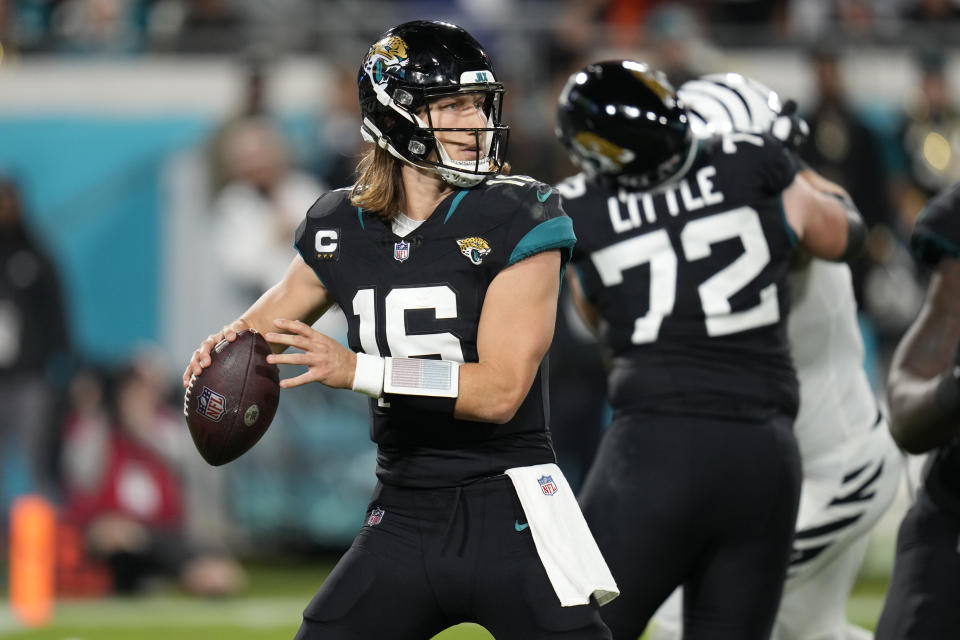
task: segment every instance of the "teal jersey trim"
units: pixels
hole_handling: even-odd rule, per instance
[[[799,244],[799,240],[795,232],[788,222],[783,202],[782,192],[778,198],[779,206],[782,220],[790,245],[795,248]]]
[[[528,232],[518,243],[511,254],[506,266],[509,266],[527,257],[546,250],[566,248],[567,251],[563,257],[564,266],[569,259],[576,239],[571,219],[567,217],[558,217],[550,219],[539,224]]]
[[[360,223],[362,231],[363,230],[365,230],[365,226],[362,217],[363,212],[361,208],[357,206],[357,211],[358,219]]]
[[[463,199],[469,192],[468,190],[461,190],[453,199],[449,209],[444,220],[444,225],[449,220]]]
[[[919,231],[915,233],[911,241],[911,251],[917,261],[930,266],[936,265],[944,255],[960,259],[960,247],[951,241],[935,233]]]

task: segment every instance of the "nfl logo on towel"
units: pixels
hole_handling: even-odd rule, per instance
[[[205,386],[198,400],[197,412],[205,417],[215,422],[219,422],[225,411],[225,397]]]
[[[409,258],[410,252],[410,242],[401,241],[394,244],[394,259],[400,262],[404,261]]]
[[[538,478],[538,479],[542,492],[546,495],[551,496],[557,493],[558,487],[550,475],[545,475]]]
[[[384,515],[385,511],[379,508],[375,508],[371,510],[370,514],[367,519],[366,524],[368,526],[372,526],[376,525],[380,523]]]

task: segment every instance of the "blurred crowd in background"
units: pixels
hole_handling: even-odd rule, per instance
[[[157,319],[150,327],[124,326],[131,339],[109,354],[86,348],[76,329],[85,297],[74,264],[63,264],[70,240],[50,241],[51,230],[82,223],[106,235],[91,279],[131,268],[111,261],[112,247],[127,242],[114,227],[97,228],[97,203],[114,197],[110,193],[58,207],[36,206],[49,176],[4,152],[4,133],[34,122],[3,108],[5,72],[30,65],[87,65],[161,58],[185,66],[207,58],[228,60],[241,88],[232,108],[204,121],[188,150],[172,166],[164,157],[161,193],[146,192],[142,198],[166,202],[153,231],[179,220],[181,240],[195,242],[190,260],[214,262],[221,276],[215,285],[191,291],[191,279],[205,277],[183,269],[168,287],[189,291],[179,313],[190,345],[233,318],[280,276],[293,256],[292,235],[310,204],[325,190],[348,185],[361,147],[355,80],[360,59],[377,33],[409,18],[439,18],[462,24],[487,45],[507,90],[511,170],[553,183],[574,171],[553,137],[553,104],[568,73],[590,60],[614,57],[640,58],[665,71],[675,85],[703,73],[742,70],[734,64],[770,54],[788,55],[810,78],[804,95],[789,95],[797,79],[759,78],[798,102],[812,132],[801,154],[818,172],[848,188],[871,228],[868,256],[853,268],[871,378],[879,394],[892,348],[919,308],[926,275],[915,270],[904,243],[927,198],[960,179],[960,79],[953,55],[960,40],[960,6],[952,0],[703,0],[679,3],[650,0],[414,0],[387,2],[325,0],[0,0],[0,454],[0,550],[3,546],[7,507],[18,494],[40,491],[60,507],[70,563],[60,585],[79,593],[143,590],[156,575],[174,576],[192,593],[228,593],[241,587],[244,576],[231,557],[254,552],[338,548],[352,539],[373,483],[374,451],[367,438],[366,403],[352,394],[314,387],[285,393],[272,429],[253,451],[224,469],[210,469],[194,451],[180,413],[181,390],[170,362],[187,362],[190,352],[164,353]],[[606,418],[602,355],[565,300],[551,357],[555,436],[560,464],[573,485],[583,477]],[[295,123],[274,108],[274,72],[292,58],[317,60],[325,68],[322,109]],[[897,100],[852,95],[851,86],[863,84],[845,60],[865,47],[907,66]],[[214,313],[191,321],[189,301],[205,302],[212,288],[218,291]],[[334,312],[321,320],[321,329],[344,341],[345,323]],[[170,253],[160,246],[155,261],[169,260]],[[110,295],[123,300],[136,285]],[[881,61],[869,73],[887,72]]]

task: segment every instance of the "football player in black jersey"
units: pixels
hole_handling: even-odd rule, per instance
[[[473,620],[502,640],[610,638],[597,607],[616,593],[570,490],[556,468],[549,435],[544,357],[552,338],[561,273],[576,238],[553,188],[525,176],[500,176],[508,129],[499,122],[503,90],[483,49],[465,30],[447,23],[416,21],[390,29],[367,51],[358,75],[363,137],[374,143],[358,166],[356,185],[324,194],[311,208],[296,234],[297,255],[284,278],[237,320],[203,342],[185,371],[184,384],[210,362],[210,349],[247,327],[262,332],[274,348],[271,362],[306,366],[304,374],[280,382],[283,389],[312,382],[369,394],[379,482],[357,538],[306,609],[297,639],[377,638],[423,640],[454,624]],[[349,349],[310,328],[312,323],[335,302],[348,318]],[[575,550],[555,558],[549,551],[566,546]],[[291,345],[302,352],[281,353]]]
[[[803,481],[791,558],[772,640],[866,640],[873,634],[847,621],[848,598],[868,547],[870,533],[891,503],[899,486],[902,454],[893,441],[863,366],[864,354],[849,264],[812,259],[800,253],[794,256],[790,277],[791,299],[787,333],[800,390],[800,408],[793,425],[801,457]],[[678,88],[678,95],[687,108],[695,133],[703,136],[722,131],[769,132],[796,153],[809,131],[792,101],[782,101],[779,95],[758,81],[735,73],[716,73],[689,80]],[[657,612],[647,640],[678,640],[681,636],[682,589],[678,589]],[[798,179],[808,180],[814,188],[848,198],[846,191],[798,162]]]
[[[602,612],[616,639],[635,640],[656,610],[677,585],[684,585],[684,637],[745,640],[770,636],[790,553],[801,481],[799,456],[792,428],[799,395],[784,328],[789,299],[787,272],[795,245],[820,258],[839,260],[859,252],[865,233],[857,212],[795,177],[795,166],[783,144],[766,134],[732,132],[706,139],[693,138],[686,110],[662,75],[635,61],[613,61],[589,65],[571,76],[559,97],[557,134],[582,172],[561,184],[564,206],[579,236],[573,260],[584,318],[594,323],[613,356],[609,395],[614,414],[580,497],[589,524],[623,594]]]
[[[934,270],[923,307],[895,351],[887,383],[887,393],[891,416],[891,433],[902,448],[910,454],[928,453],[922,484],[899,529],[893,574],[875,636],[879,640],[954,638],[960,635],[960,607],[957,600],[960,589],[960,182],[932,200],[919,217],[911,237],[911,248],[916,260]]]

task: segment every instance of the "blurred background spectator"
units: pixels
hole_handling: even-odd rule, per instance
[[[294,232],[309,208],[326,189],[314,178],[291,167],[287,144],[280,130],[265,118],[248,118],[233,123],[224,133],[224,140],[221,150],[229,182],[215,195],[214,207],[217,256],[226,271],[232,299],[233,318],[238,316],[268,288],[281,279],[292,259],[291,249]]]
[[[926,29],[930,33],[936,34],[938,38],[949,38],[951,30],[955,29],[960,21],[960,9],[953,0],[914,0],[916,1],[903,3],[903,9],[901,15],[905,22],[916,28]]]
[[[18,186],[11,178],[0,175],[0,408],[0,541],[5,537],[8,508],[16,495],[29,492],[38,492],[52,498],[57,496],[56,465],[56,422],[60,418],[62,394],[70,374],[70,324],[56,264],[28,227],[28,218]]]
[[[903,232],[909,234],[915,219],[929,198],[960,179],[960,114],[947,77],[945,53],[938,45],[928,44],[917,51],[914,57],[918,80],[916,89],[910,90],[910,103],[902,116],[898,134],[904,158],[905,170],[894,184],[900,212],[899,225]]]
[[[152,13],[153,31],[164,41],[170,41],[173,50],[187,54],[205,54],[228,53],[235,51],[245,36],[246,22],[236,3],[225,0],[194,0],[190,2],[163,0],[157,4]]]
[[[357,133],[360,113],[354,94],[356,90],[356,73],[350,63],[343,63],[335,72],[335,83],[327,110],[318,124],[317,147],[313,162],[313,170],[326,184],[335,189],[351,185],[354,180],[353,174],[357,161],[362,153],[362,140]]]
[[[190,492],[202,489],[188,471],[195,456],[178,411],[167,404],[168,382],[155,361],[142,356],[106,379],[91,370],[81,371],[74,379],[71,390],[72,407],[63,429],[64,520],[80,530],[85,554],[108,567],[113,591],[126,594],[143,591],[159,578],[176,581],[189,593],[197,595],[224,595],[235,593],[243,584],[243,571],[225,552],[214,553],[192,536],[188,525]],[[217,503],[200,505],[200,509],[218,508]]]
[[[808,143],[803,150],[802,157],[817,171],[825,177],[846,187],[871,228],[881,225],[899,232],[897,221],[885,190],[876,186],[886,184],[886,170],[877,137],[849,99],[842,67],[842,53],[839,43],[824,40],[812,50],[811,61],[816,83],[816,96],[804,112],[811,131]],[[862,306],[862,279],[864,266],[860,266],[855,277],[855,289]]]
[[[267,52],[261,48],[252,48],[241,55],[240,63],[241,83],[241,95],[237,107],[217,129],[212,136],[208,144],[210,189],[213,194],[218,193],[228,181],[234,178],[228,163],[230,155],[224,145],[229,137],[228,133],[238,125],[248,120],[268,118],[269,65],[271,61]]]

